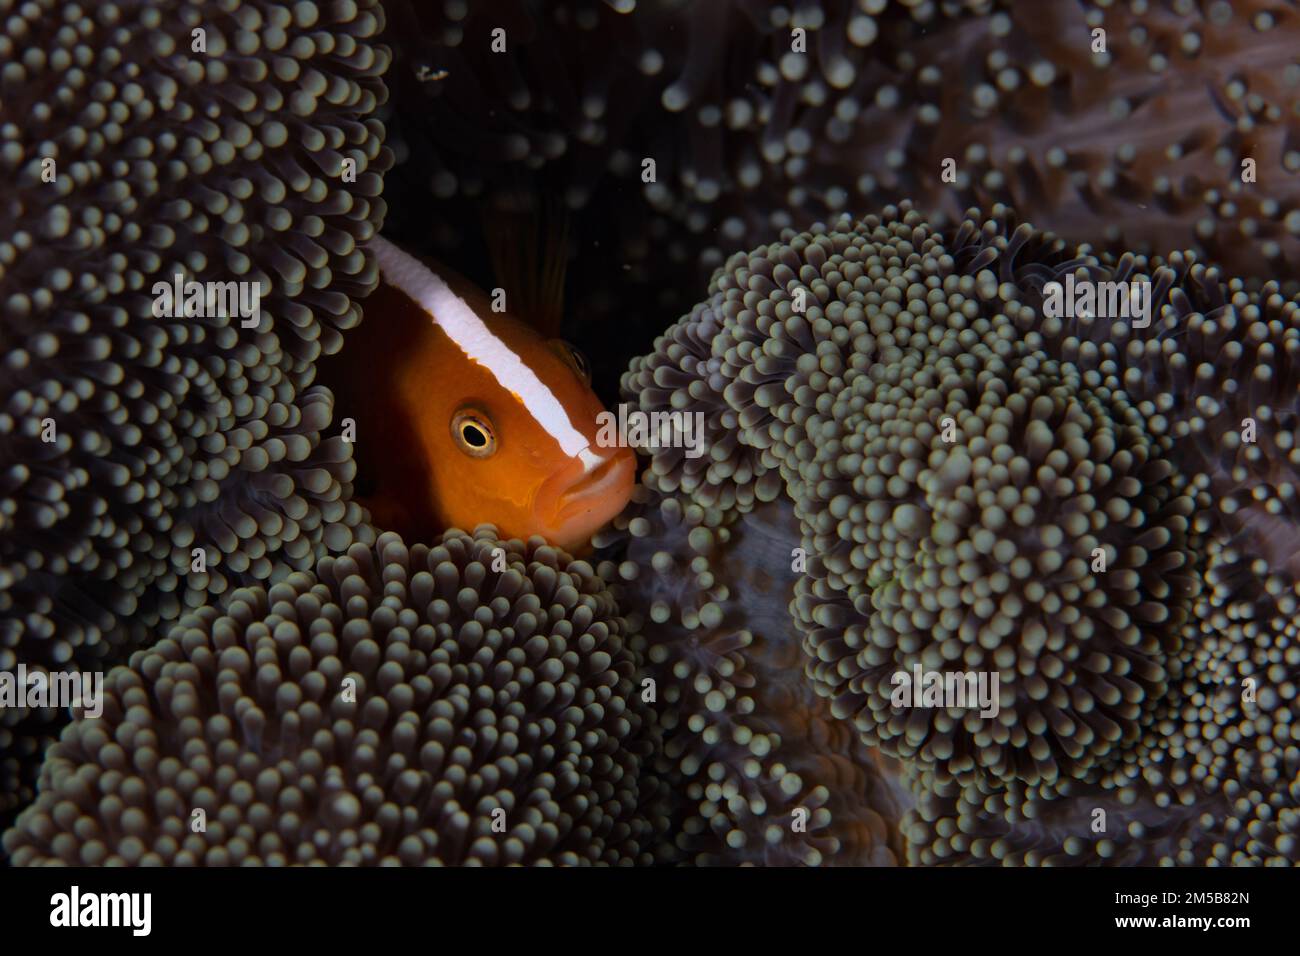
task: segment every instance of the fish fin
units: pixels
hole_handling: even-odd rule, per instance
[[[564,286],[569,254],[570,215],[565,207],[552,199],[540,199],[534,194],[521,194],[508,208],[495,208],[484,213],[483,229],[494,273],[501,288],[505,290],[508,311],[529,324],[548,337],[559,336],[564,312]]]

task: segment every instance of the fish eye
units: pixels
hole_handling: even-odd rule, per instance
[[[556,353],[575,373],[585,385],[590,386],[591,382],[591,365],[583,353],[573,346],[561,339],[552,339],[551,346]]]
[[[485,458],[495,453],[497,443],[493,429],[487,416],[476,409],[460,409],[453,417],[451,427],[453,439],[462,452],[473,457]]]

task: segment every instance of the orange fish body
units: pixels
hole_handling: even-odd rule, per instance
[[[469,283],[376,237],[368,246],[380,264],[381,285],[365,302],[365,321],[348,339],[335,376],[341,396],[336,416],[357,419],[356,453],[361,475],[375,487],[364,501],[379,527],[426,539],[449,526],[467,529],[490,522],[504,538],[540,535],[569,551],[583,551],[591,535],[621,511],[630,496],[635,476],[635,456],[627,447],[601,448],[596,441],[602,404],[591,390],[582,358],[563,342],[546,338],[509,314],[492,312],[490,298]]]

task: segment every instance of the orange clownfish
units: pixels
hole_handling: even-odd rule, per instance
[[[338,362],[347,364],[336,377],[342,395],[335,416],[356,418],[359,482],[373,485],[362,498],[379,526],[427,540],[449,526],[469,530],[481,523],[494,524],[503,538],[539,535],[569,551],[583,551],[591,535],[623,509],[633,489],[636,467],[634,453],[626,447],[601,448],[595,441],[603,405],[591,389],[589,369],[582,355],[560,339],[548,339],[520,320],[491,310],[490,298],[465,280],[429,265],[376,235],[367,246],[379,265],[381,284],[364,303],[366,321],[347,340]]]

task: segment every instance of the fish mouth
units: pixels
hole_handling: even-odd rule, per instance
[[[543,535],[560,547],[574,553],[585,547],[592,535],[622,511],[630,498],[635,483],[636,469],[636,455],[628,448],[619,448],[610,456],[601,460],[592,468],[580,472],[563,484],[550,500],[552,504],[541,513],[550,516],[543,524],[547,529]],[[580,466],[575,462],[575,469],[567,472],[566,478]]]
[[[560,528],[588,515],[605,514],[597,527],[621,511],[629,498],[635,476],[635,455],[624,447],[572,484],[561,494],[557,502],[555,524]]]

